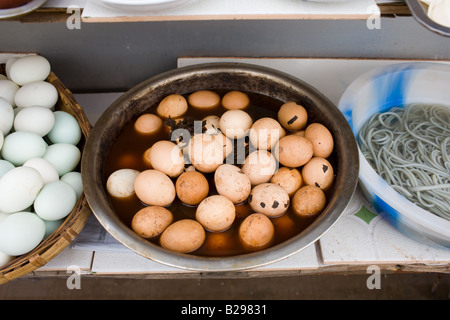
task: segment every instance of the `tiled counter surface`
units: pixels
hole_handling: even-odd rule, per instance
[[[406,237],[395,229],[382,218],[371,211],[358,189],[342,216],[332,228],[314,244],[287,258],[264,266],[240,271],[219,273],[191,271],[168,266],[152,261],[133,252],[111,238],[92,214],[88,223],[74,243],[47,264],[28,276],[62,276],[78,271],[87,276],[150,277],[154,278],[199,277],[238,277],[320,273],[366,273],[369,266],[375,265],[383,272],[450,272],[450,249],[442,247],[430,247]],[[183,58],[178,60],[178,66],[204,62],[221,61],[238,61],[268,66],[291,74],[310,83],[337,104],[341,95],[350,82],[365,71],[378,66],[397,62],[392,60],[294,59],[247,59]],[[100,94],[81,94],[75,95],[79,103],[83,106],[90,121],[94,124],[100,115],[121,93],[102,93]]]

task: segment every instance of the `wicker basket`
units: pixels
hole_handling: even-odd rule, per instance
[[[57,255],[75,239],[86,223],[90,210],[85,198],[84,193],[82,193],[75,207],[62,224],[49,236],[42,241],[35,249],[24,255],[17,257],[6,265],[0,266],[0,284],[4,284],[11,280],[18,278],[35,270],[43,266]],[[58,89],[59,97],[55,110],[65,111],[71,114],[77,119],[82,131],[83,136],[78,146],[82,152],[84,145],[92,127],[87,118],[82,108],[76,101],[72,93],[64,85],[52,71],[46,80],[52,84]],[[5,65],[0,63],[0,74],[5,74]]]

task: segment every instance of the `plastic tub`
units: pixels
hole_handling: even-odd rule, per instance
[[[395,106],[399,106],[411,103],[433,103],[446,105],[450,107],[450,65],[442,63],[399,63],[375,69],[359,77],[346,89],[339,102],[339,108],[344,114],[351,127],[355,137],[363,125],[374,113],[386,111]],[[450,248],[450,222],[419,207],[402,196],[391,187],[380,177],[363,156],[358,145],[360,161],[359,179],[365,196],[377,211],[388,221],[400,231],[410,237],[427,244],[444,246]]]

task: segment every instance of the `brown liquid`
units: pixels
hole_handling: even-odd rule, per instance
[[[156,135],[145,136],[138,133],[134,128],[134,123],[138,115],[124,127],[113,145],[105,162],[105,179],[116,170],[124,168],[130,168],[142,171],[150,168],[143,162],[143,154],[154,142],[161,140],[170,140],[170,135],[167,130],[161,130]],[[253,211],[246,202],[236,206],[236,218],[232,226],[227,230],[217,233],[207,231],[204,244],[191,254],[203,256],[229,256],[242,254],[250,252],[249,249],[244,248],[239,241],[238,230],[240,224],[245,217]],[[275,228],[275,236],[270,246],[278,244],[298,234],[312,223],[318,217],[304,218],[297,216],[291,207],[285,214],[276,218],[271,218]],[[277,118],[277,111],[283,102],[274,99],[266,96],[251,93],[247,93],[252,104],[245,109],[254,121],[263,117]],[[111,197],[111,202],[116,213],[126,226],[130,227],[132,218],[136,212],[145,206],[135,195],[125,199]],[[195,219],[196,207],[183,204],[177,197],[172,204],[166,208],[174,214],[174,221],[186,218]],[[190,107],[184,118],[190,117],[196,120],[200,120],[209,115],[215,115],[219,116],[227,110],[220,106],[214,109],[201,110]],[[214,173],[205,174],[210,186],[210,195],[217,194],[214,184]],[[159,236],[148,240],[158,245]],[[218,94],[222,96],[227,92],[217,90]],[[148,110],[155,110],[154,106]],[[173,179],[174,184],[177,179]]]

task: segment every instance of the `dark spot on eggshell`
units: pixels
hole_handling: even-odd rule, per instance
[[[320,185],[316,182],[315,181],[315,186],[319,188],[320,188]]]
[[[260,206],[263,208],[265,208],[266,204],[264,202],[260,202]]]
[[[275,200],[273,203],[272,208],[274,208],[274,209],[278,207],[279,206],[279,202]]]
[[[295,122],[298,118],[298,117],[296,114],[294,117],[287,122],[288,125],[289,123],[289,125]]]
[[[324,164],[322,167],[322,169],[324,173],[328,170],[328,166]]]

